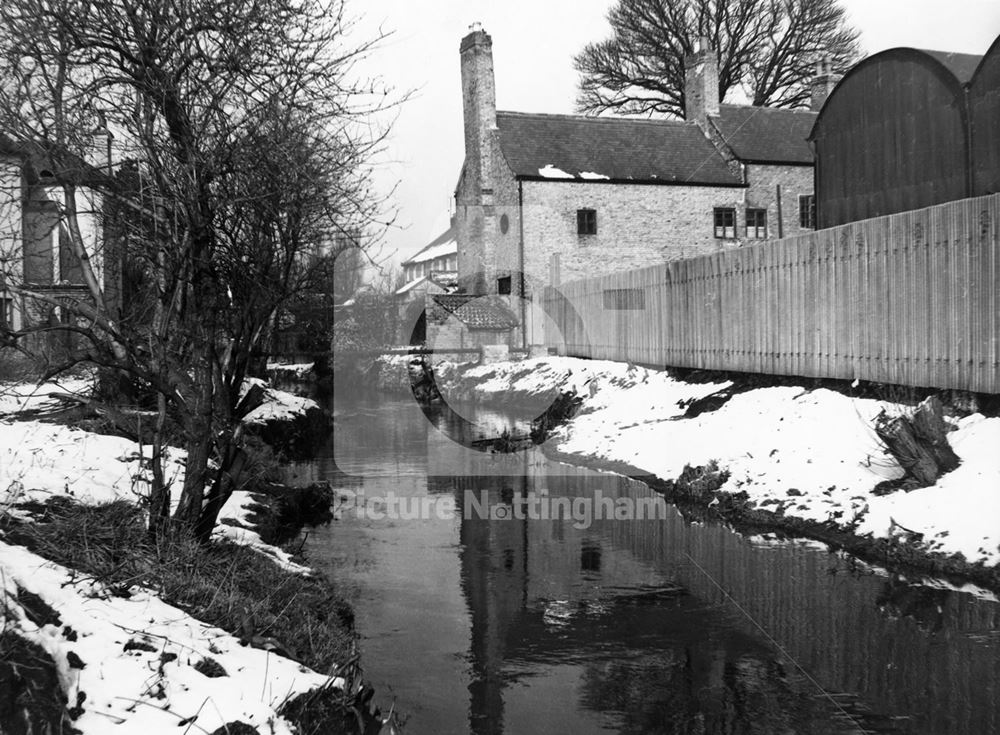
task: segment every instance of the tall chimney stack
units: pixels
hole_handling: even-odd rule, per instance
[[[718,56],[707,36],[701,36],[697,39],[694,53],[685,58],[685,119],[705,126],[708,117],[718,116],[720,103],[719,90]]]
[[[812,111],[819,112],[822,108],[830,94],[839,81],[841,77],[832,73],[830,63],[827,58],[821,58],[816,65],[816,72],[810,84],[811,89],[810,108]]]
[[[476,181],[484,194],[492,194],[492,148],[490,139],[497,126],[494,71],[492,52],[492,40],[478,22],[470,26],[470,32],[462,39],[460,47],[463,100],[466,165],[466,174]]]

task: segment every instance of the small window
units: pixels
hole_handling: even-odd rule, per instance
[[[736,237],[735,212],[735,208],[714,208],[714,237],[720,239],[733,239]]]
[[[603,291],[604,306],[605,310],[645,310],[644,291],[640,289],[607,289]]]
[[[578,235],[597,235],[597,225],[596,210],[592,209],[579,209],[577,212],[577,217]]]
[[[582,545],[581,552],[581,560],[580,565],[582,571],[597,572],[601,571],[601,563],[602,551],[600,546],[590,543]]]
[[[746,237],[750,239],[766,239],[767,235],[766,216],[766,209],[754,209],[748,208],[746,211]]]
[[[507,214],[502,214],[500,218],[500,229],[502,234],[507,234],[509,227],[509,218]]]
[[[5,297],[0,297],[0,326],[7,326],[9,329],[13,324],[13,299]]]
[[[510,295],[512,291],[512,280],[510,276],[497,278],[497,293],[500,295]]]
[[[804,229],[816,229],[816,204],[814,195],[804,195],[799,197],[799,211],[800,227]]]

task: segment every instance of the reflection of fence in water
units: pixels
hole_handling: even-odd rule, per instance
[[[547,291],[542,302],[563,334],[546,334],[549,347],[564,341],[566,354],[663,366],[756,372],[1000,392],[1000,234],[1000,193],[859,222],[776,241],[569,283]]]
[[[571,522],[464,520],[462,530],[465,588],[474,620],[487,622],[507,644],[484,640],[480,644],[500,649],[525,635],[542,636],[525,618],[539,612],[548,600],[574,607],[643,588],[680,585],[712,614],[726,616],[747,636],[768,645],[756,625],[728,599],[726,592],[828,691],[853,693],[879,714],[912,717],[913,731],[940,733],[994,732],[1000,728],[998,650],[1000,639],[990,638],[1000,622],[1000,605],[967,595],[906,585],[887,577],[853,573],[846,562],[816,549],[753,542],[718,525],[690,526],[671,509],[664,519],[625,521],[597,520],[587,529],[573,529]],[[591,495],[599,489],[606,497],[656,496],[645,485],[613,476],[596,477],[582,472],[576,476],[522,478],[484,477],[458,480],[455,491],[488,489],[492,503],[545,486],[551,497]],[[549,643],[534,640],[531,645],[543,651]]]

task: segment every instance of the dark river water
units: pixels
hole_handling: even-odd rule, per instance
[[[966,735],[1000,733],[1000,603],[929,582],[916,585],[808,543],[740,535],[721,525],[690,523],[643,484],[620,477],[549,462],[538,453],[492,454],[467,449],[452,438],[469,429],[443,414],[426,417],[412,399],[339,390],[334,404],[335,434],[323,456],[294,468],[299,480],[328,479],[348,496],[364,498],[365,513],[346,503],[339,520],[310,532],[305,549],[311,562],[334,579],[355,606],[365,675],[385,711],[391,703],[407,717],[406,734],[630,733],[917,733]],[[588,524],[585,518],[508,517],[519,499],[531,497],[643,502],[647,519],[603,517]],[[514,418],[485,410],[466,410],[487,435],[507,426],[524,429]]]

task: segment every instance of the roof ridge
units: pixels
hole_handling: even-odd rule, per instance
[[[815,115],[819,114],[815,111],[807,108],[787,108],[775,107],[764,105],[742,105],[727,103],[721,103],[719,108],[723,107],[733,109],[760,110],[793,113],[802,113]]]
[[[605,117],[585,115],[577,115],[565,113],[538,113],[503,110],[498,110],[497,115],[505,115],[523,117],[540,117],[585,122],[618,123],[623,122],[641,124],[684,126],[694,125],[693,121],[670,119],[649,119],[619,116],[615,117]]]

